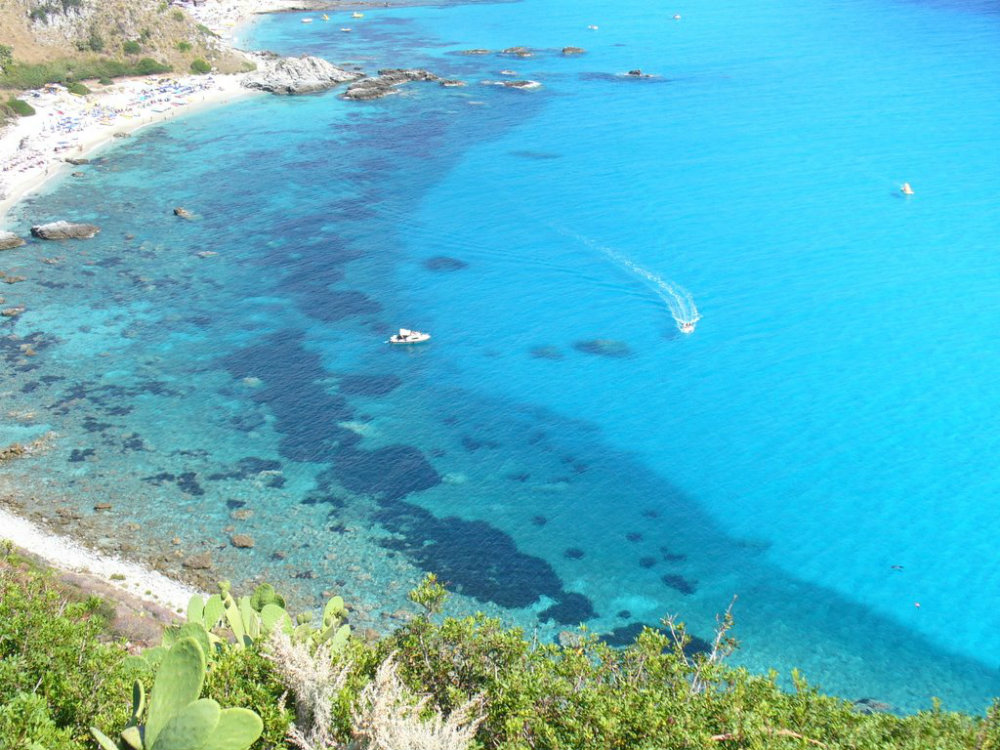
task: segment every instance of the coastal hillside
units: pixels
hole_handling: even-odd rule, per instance
[[[195,21],[184,8],[161,0],[3,0],[0,5],[0,64],[3,68],[0,87],[14,89],[29,87],[47,70],[49,78],[72,77],[78,80],[88,76],[99,77],[101,71],[142,72],[141,60],[153,60],[162,67],[187,74],[196,60],[204,60],[218,72],[237,72],[249,65],[241,54],[230,49],[211,30]]]

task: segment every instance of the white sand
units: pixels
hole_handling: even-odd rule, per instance
[[[89,574],[134,596],[163,605],[174,611],[186,609],[190,597],[198,591],[143,566],[91,550],[66,537],[56,534],[33,522],[15,515],[0,507],[0,539],[7,539],[16,546],[42,558],[50,565],[61,570]]]
[[[131,133],[143,127],[211,106],[259,93],[241,86],[242,75],[178,76],[169,75],[117,80],[110,86],[91,85],[93,93],[84,97],[73,95],[57,86],[23,96],[37,110],[34,116],[18,118],[16,122],[0,132],[0,228],[11,206],[53,178],[75,169],[63,160],[67,158],[86,158],[97,149],[118,140],[114,133]],[[142,565],[91,550],[73,540],[0,508],[0,538],[36,555],[57,569],[89,574],[132,595],[177,610],[184,610],[195,590]],[[225,38],[234,29],[251,21],[255,13],[287,8],[295,4],[288,0],[211,0],[190,11],[197,20]]]
[[[36,109],[36,115],[20,118],[0,134],[0,227],[10,207],[54,177],[67,174],[74,168],[65,162],[65,158],[87,158],[99,148],[116,140],[115,133],[132,133],[142,127],[257,93],[241,86],[242,75],[218,75],[119,79],[109,86],[93,85],[93,93],[86,96],[72,95],[61,87],[54,86],[28,93],[22,97]]]
[[[21,96],[37,111],[34,116],[22,117],[0,132],[0,228],[4,227],[8,210],[16,203],[54,177],[68,174],[73,168],[65,163],[65,158],[86,158],[101,147],[113,142],[115,133],[130,134],[141,128],[202,109],[261,93],[241,87],[243,75],[176,76],[168,74],[143,78],[118,79],[110,86],[87,83],[93,93],[86,96],[73,95],[57,85]],[[224,44],[231,45],[238,28],[252,21],[256,13],[286,9],[296,5],[292,0],[209,0],[202,5],[188,8],[188,12],[199,22],[220,35]]]

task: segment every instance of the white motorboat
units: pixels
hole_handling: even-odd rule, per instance
[[[690,334],[694,332],[695,328],[695,323],[693,322],[685,321],[678,324],[679,329],[682,333],[686,334]]]
[[[410,329],[400,328],[398,333],[389,337],[388,342],[394,344],[412,344],[424,342],[430,339],[431,335],[427,333]]]

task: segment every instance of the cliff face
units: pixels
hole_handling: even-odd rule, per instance
[[[0,0],[0,44],[11,46],[15,62],[32,64],[60,59],[88,57],[104,57],[121,60],[149,57],[172,66],[179,72],[187,72],[193,59],[204,58],[220,71],[229,72],[241,69],[246,62],[241,55],[227,50],[210,31],[198,25],[183,9],[163,0]]]

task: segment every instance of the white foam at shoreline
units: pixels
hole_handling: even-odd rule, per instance
[[[31,521],[0,508],[0,539],[8,540],[18,547],[42,558],[50,565],[61,570],[89,574],[117,588],[141,599],[158,603],[175,611],[185,610],[190,597],[199,591],[191,587],[171,579],[145,566],[91,550],[72,539],[55,533]],[[124,576],[124,579],[112,579],[113,576]]]

